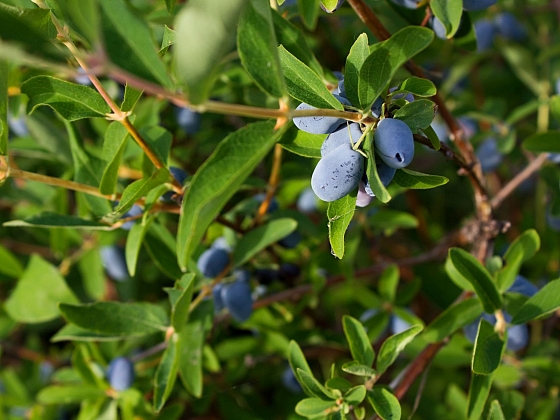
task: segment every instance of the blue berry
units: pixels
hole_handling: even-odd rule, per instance
[[[411,9],[416,9],[421,1],[422,0],[392,0],[393,2],[394,3],[400,6]]]
[[[392,96],[392,98],[393,100],[404,99],[409,102],[413,102],[415,100],[413,95],[410,93],[400,93]],[[394,92],[399,87],[393,87],[389,89],[390,94],[391,93]],[[445,28],[444,30],[444,39],[445,37]]]
[[[446,29],[442,22],[436,17],[432,16],[429,21],[429,24],[438,38],[443,40],[447,40],[447,34]]]
[[[371,108],[372,112],[372,114],[375,118],[379,118],[381,114],[382,110],[382,106],[384,103],[384,101],[382,97],[378,97],[374,102]]]
[[[267,285],[271,284],[274,281],[278,278],[278,271],[274,269],[268,268],[259,268],[255,270],[255,276],[257,280],[260,284]]]
[[[117,391],[123,391],[131,387],[131,386],[134,381],[134,367],[131,360],[125,357],[119,357],[112,360],[109,365],[107,371],[107,376],[110,386]]]
[[[485,51],[491,48],[497,31],[496,27],[492,21],[485,19],[475,22],[474,27],[476,35],[477,41],[477,51],[481,52]]]
[[[526,35],[525,29],[515,16],[509,12],[502,12],[496,16],[494,20],[498,33],[506,39],[516,41],[521,41],[525,39]]]
[[[361,138],[362,132],[359,124],[355,123],[351,123],[349,124],[344,124],[335,131],[327,136],[321,147],[321,156],[323,157],[330,153],[340,146],[340,145],[347,144],[347,145],[354,144]]]
[[[8,112],[7,119],[8,126],[11,132],[17,137],[21,137],[28,136],[29,132],[25,119],[24,115],[20,114],[16,119],[11,112]]]
[[[298,277],[300,273],[300,269],[297,265],[290,263],[282,263],[279,268],[278,273],[277,271],[278,279],[281,281],[287,281],[292,280]]]
[[[498,149],[497,141],[493,138],[489,138],[481,143],[476,151],[476,155],[479,160],[481,164],[483,173],[493,172],[501,163],[503,159],[503,155]]]
[[[201,119],[200,114],[189,109],[176,107],[175,112],[176,120],[178,125],[185,133],[190,135],[195,134],[200,130],[201,123]]]
[[[275,197],[272,197],[272,198],[269,203],[268,210],[267,208],[267,213],[272,213],[278,210],[279,208],[279,204]],[[259,204],[263,202],[267,194],[263,193],[259,193],[254,196],[254,198]]]
[[[324,201],[329,202],[335,201],[345,196],[357,187],[362,175],[364,163],[364,159],[362,155],[351,148],[349,143],[340,146],[320,160],[315,169],[312,175],[311,182],[312,189],[319,198]]]
[[[390,320],[389,325],[389,329],[392,335],[397,334],[398,334],[406,330],[412,326],[409,322],[406,321],[394,314],[392,314]]]
[[[525,323],[520,325],[507,326],[508,338],[506,346],[509,350],[517,351],[527,346],[529,337],[528,327]],[[477,335],[480,318],[477,319],[477,320],[462,328],[466,338],[470,341],[474,343]],[[481,317],[493,325],[496,323],[496,319],[494,315],[485,313]],[[511,316],[506,312],[504,312],[504,317],[507,322],[511,321]]]
[[[309,188],[304,189],[298,198],[296,205],[297,208],[301,213],[308,214],[315,212],[317,209],[317,198],[313,191],[311,187],[307,187]]]
[[[406,123],[400,120],[389,118],[385,118],[378,123],[377,128],[374,134],[374,138],[375,150],[378,156],[389,166],[393,168],[402,168],[408,166],[412,161],[414,154],[414,142],[412,132]]]
[[[124,214],[123,214],[122,218],[125,218],[137,216],[142,215],[143,211],[142,207],[138,206],[139,205],[134,204],[129,211],[128,211]],[[126,230],[130,230],[135,225],[136,221],[136,220],[132,221],[132,220],[121,225],[121,229]]]
[[[331,117],[316,116],[314,117],[297,117],[293,119],[294,124],[301,130],[313,134],[326,134],[334,132],[339,126],[345,122],[345,120],[341,118]],[[305,110],[318,109],[305,103],[301,103],[295,110]],[[333,95],[342,104],[350,106],[350,102],[344,97],[337,95]]]
[[[285,387],[291,392],[295,394],[301,394],[303,391],[292,370],[289,366],[283,371],[282,377],[282,382]]]
[[[245,321],[252,315],[252,303],[251,290],[248,282],[237,280],[233,282],[225,285],[222,289],[221,295],[224,306],[228,309],[233,318],[240,323]]]
[[[497,0],[463,0],[463,9],[467,11],[476,11],[485,9],[495,4]]]
[[[219,275],[226,267],[229,261],[229,255],[227,251],[223,249],[217,248],[209,248],[201,254],[197,262],[197,266],[204,276],[209,278],[213,278]]]
[[[212,294],[214,301],[214,313],[219,313],[224,307],[223,301],[222,300],[221,293],[223,288],[223,284],[221,283],[217,283],[219,284],[214,285],[212,289]]]
[[[370,204],[374,197],[374,196],[370,195],[366,192],[365,185],[363,181],[360,181],[359,183],[357,197],[356,202],[356,206],[361,207],[365,207]]]
[[[534,284],[524,277],[520,275],[517,275],[514,282],[507,291],[509,292],[513,292],[521,294],[530,297],[534,295],[538,292],[539,288]]]
[[[293,249],[294,248],[298,245],[301,240],[301,235],[298,231],[294,231],[279,241],[278,244],[285,248],[289,249]]]
[[[382,160],[376,160],[376,167],[378,175],[383,186],[387,187],[394,177],[396,173],[396,169],[389,166]],[[368,179],[366,177],[365,188],[365,192],[372,197],[376,197],[372,190]]]
[[[177,167],[171,166],[169,168],[170,172],[174,179],[178,181],[179,184],[183,185],[185,181],[186,181],[188,177],[188,173],[182,169]],[[160,199],[162,201],[169,202],[173,202],[172,196],[176,193],[173,191],[168,191],[162,195]]]
[[[102,263],[106,270],[109,276],[113,279],[117,281],[123,281],[129,278],[125,257],[123,249],[115,245],[109,246],[104,246],[100,248],[100,252]]]

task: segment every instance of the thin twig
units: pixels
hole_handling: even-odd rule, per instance
[[[269,178],[267,192],[265,197],[258,209],[257,214],[253,222],[254,226],[259,224],[260,220],[263,218],[266,213],[275,194],[280,180],[280,171],[282,159],[282,153],[283,149],[280,144],[276,144],[274,150],[274,156],[273,163],[270,176]]]
[[[534,173],[539,170],[546,161],[548,156],[548,153],[542,153],[513,178],[503,187],[498,192],[491,200],[490,203],[493,209],[498,208],[503,202],[514,190]]]

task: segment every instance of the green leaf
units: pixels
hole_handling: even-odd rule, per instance
[[[325,134],[312,134],[298,129],[294,126],[291,126],[282,137],[279,143],[286,149],[293,153],[306,157],[313,158],[321,158],[321,147],[327,135]]]
[[[560,95],[554,95],[550,97],[549,105],[550,107],[550,111],[554,119],[558,122],[560,122]],[[535,112],[539,105],[540,105],[538,101],[533,101],[530,103],[534,106],[531,109],[531,113]],[[512,118],[510,118],[512,117],[508,118],[508,124]],[[512,124],[516,122],[518,122],[514,120]],[[527,115],[523,115],[524,118]]]
[[[385,88],[396,72],[403,64],[425,48],[432,42],[434,35],[430,29],[416,26],[409,26],[402,29],[393,35],[388,40],[374,45],[373,51],[365,61],[360,71],[358,93],[361,110],[369,109]]]
[[[500,404],[498,400],[493,400],[490,406],[490,408],[487,420],[506,420]]]
[[[336,402],[331,400],[327,401],[317,398],[307,398],[302,400],[296,405],[295,409],[296,413],[300,415],[311,419],[316,418],[322,417],[332,411],[336,406]]]
[[[423,338],[428,342],[433,343],[441,341],[452,334],[459,329],[469,324],[477,319],[482,314],[482,307],[479,299],[472,297],[450,306],[428,325],[423,334]]]
[[[326,381],[325,386],[327,389],[334,391],[346,392],[352,388],[352,383],[345,379],[340,377],[332,377]],[[331,368],[331,374],[335,367],[334,364]],[[334,392],[335,393],[338,397],[338,392]]]
[[[117,335],[130,337],[135,336],[141,336],[158,332],[165,332],[167,328],[168,322],[167,316],[162,308],[156,305],[147,303],[124,303],[111,301],[77,305],[65,304],[63,303],[59,305],[60,311],[67,321],[77,326],[90,331],[101,334]]]
[[[100,300],[104,295],[106,291],[106,280],[101,258],[98,248],[94,248],[85,253],[78,261],[78,268],[81,275],[84,288],[88,295],[95,300]]]
[[[79,2],[71,0],[64,0],[65,5],[70,19],[76,28],[89,42],[91,46],[97,45],[99,39],[100,29],[100,15],[97,2],[94,0],[83,0]]]
[[[374,148],[373,133],[370,131],[367,135],[364,144],[364,150],[366,153],[368,159],[367,160],[366,172],[370,187],[375,195],[375,197],[383,203],[389,202],[392,198],[383,184],[380,179],[377,171],[377,167],[375,163],[376,158],[375,157]]]
[[[519,44],[509,43],[505,43],[500,46],[500,51],[508,63],[510,68],[517,77],[539,98],[541,94],[541,90],[539,78],[532,52]]]
[[[240,266],[244,264],[259,252],[267,247],[285,237],[297,229],[297,222],[289,218],[273,219],[269,222],[260,226],[244,235],[238,242],[233,253],[232,260],[234,266]]]
[[[308,29],[313,30],[315,29],[319,13],[319,8],[320,0],[297,0],[298,8],[304,24]]]
[[[28,265],[16,285],[15,288],[5,303],[4,308],[9,316],[16,321],[24,323],[36,323],[45,322],[56,318],[60,316],[57,305],[61,302],[68,303],[77,303],[78,299],[67,285],[57,268],[46,261],[36,254],[32,255]]]
[[[174,28],[177,34],[176,39],[176,44],[173,51],[175,60],[177,77],[188,87],[190,102],[194,104],[202,103],[209,96],[213,83],[218,75],[218,70],[222,59],[233,47],[235,43],[235,29],[238,21],[248,0],[233,0],[225,2],[221,0],[190,0],[181,10],[175,19]]]
[[[354,387],[347,391],[343,397],[346,403],[350,405],[357,406],[363,401],[366,396],[366,387],[363,385],[359,385]]]
[[[126,83],[125,88],[123,101],[121,105],[121,111],[126,112],[132,112],[135,107],[138,101],[142,95],[143,91],[137,89]]]
[[[99,189],[102,194],[114,194],[118,178],[118,172],[121,161],[126,145],[126,141],[129,136],[128,130],[119,122],[113,120],[107,128],[104,138],[103,147],[103,160],[107,163],[100,182]]]
[[[496,310],[501,309],[503,304],[502,299],[492,278],[486,268],[473,256],[467,252],[459,248],[450,248],[448,257],[455,268],[462,276],[472,284],[483,306],[486,313],[494,313]]]
[[[560,152],[560,131],[548,131],[541,133],[537,133],[530,136],[523,141],[523,147],[529,151],[537,153],[548,152],[556,153]]]
[[[24,268],[22,264],[8,249],[1,245],[0,246],[0,272],[8,277],[19,278],[24,274]]]
[[[476,292],[473,286],[455,267],[452,262],[450,258],[447,258],[444,267],[447,274],[452,281],[459,287],[464,290],[472,292]]]
[[[98,375],[98,370],[95,369],[92,363],[92,357],[87,346],[83,344],[78,344],[75,348],[72,354],[72,365],[78,372],[84,382],[88,384],[95,385],[101,388],[105,386],[104,381],[102,376]]]
[[[294,56],[313,70],[316,74],[323,75],[323,70],[321,65],[318,61],[309,47],[305,36],[298,28],[285,19],[276,11],[272,9],[272,18],[277,39],[278,44],[282,45]]]
[[[153,219],[150,217],[142,223],[138,223],[134,224],[128,233],[125,248],[125,258],[127,267],[131,278],[135,275],[138,258],[142,244],[143,244],[145,236]]]
[[[459,28],[461,21],[461,17],[463,13],[463,0],[432,0],[430,3],[430,7],[434,15],[439,19],[446,29],[446,35],[448,39],[453,37]]]
[[[362,324],[354,318],[348,315],[344,315],[342,320],[344,332],[349,345],[349,346],[353,359],[366,366],[371,366],[373,362],[375,355],[372,345]]]
[[[407,229],[416,228],[418,225],[418,220],[412,215],[406,212],[402,212],[402,211],[385,209],[377,212],[370,216],[369,221],[372,226],[383,230],[388,233],[392,233],[395,229]]]
[[[514,316],[511,322],[514,324],[522,324],[535,319],[546,315],[557,310],[560,306],[560,279],[556,279],[548,283],[532,297],[527,300]]]
[[[467,416],[468,420],[479,420],[481,416],[487,399],[490,392],[493,379],[493,374],[487,375],[479,375],[472,373],[468,397],[468,407]]]
[[[201,397],[203,389],[203,374],[202,369],[203,365],[202,361],[203,349],[206,337],[212,327],[213,315],[213,305],[211,301],[206,301],[198,305],[191,314],[187,324],[179,334],[180,338],[179,346],[180,352],[180,356],[179,373],[183,384],[189,393],[198,398]]]
[[[90,220],[84,219],[74,216],[58,214],[50,212],[43,212],[39,214],[23,220],[12,220],[3,224],[3,226],[12,227],[21,226],[43,228],[73,228],[93,230],[112,230],[111,226]]]
[[[505,292],[513,284],[522,264],[532,258],[540,248],[540,238],[536,230],[530,229],[524,232],[513,241],[508,248],[503,258],[505,262],[504,266],[498,273],[496,279],[500,292]]]
[[[399,267],[395,264],[391,264],[384,270],[379,279],[377,288],[381,297],[392,304],[395,301],[399,279]]]
[[[54,46],[52,42],[56,36],[56,29],[52,23],[50,11],[45,9],[28,9],[15,7],[5,4],[3,1],[0,5],[0,38],[3,41],[11,41],[18,46],[23,47],[26,51],[34,56],[46,57],[58,60],[61,58],[61,51]],[[10,56],[15,55],[11,51],[6,58],[11,61]]]
[[[330,13],[332,13],[336,7],[338,3],[338,0],[321,0],[321,3],[324,8]]]
[[[80,386],[70,385],[60,385],[48,386],[40,390],[37,396],[37,401],[43,404],[64,404],[81,403],[86,400],[105,396],[104,390],[96,386],[92,385],[80,384]]]
[[[389,94],[393,96],[399,93],[404,93],[409,92],[416,96],[421,97],[429,97],[433,96],[438,92],[433,82],[427,79],[417,77],[413,76],[403,81],[397,89]]]
[[[173,137],[169,131],[160,126],[149,126],[141,129],[140,133],[146,142],[162,163],[167,163],[171,148]]]
[[[421,131],[428,137],[434,149],[434,150],[439,151],[441,147],[441,143],[439,138],[432,126],[430,126],[425,128]]]
[[[344,110],[343,106],[330,92],[326,87],[322,80],[315,72],[293,55],[281,45],[278,48],[282,69],[286,80],[286,84],[288,92],[291,96],[300,101],[317,108],[322,108]]]
[[[282,134],[282,130],[274,131],[274,121],[252,123],[226,137],[198,170],[192,179],[191,184],[184,197],[179,222],[179,227],[177,237],[177,253],[179,266],[185,269],[188,261],[208,227],[219,213],[222,208],[273,146]]]
[[[449,179],[445,177],[441,176],[421,173],[404,168],[397,170],[393,182],[402,187],[412,189],[428,189],[437,187],[448,183]]]
[[[424,99],[420,99],[407,103],[394,114],[394,118],[398,119],[406,123],[413,133],[417,133],[419,129],[424,129],[429,127],[435,115],[436,109],[436,104],[430,100]]]
[[[501,339],[498,333],[494,331],[494,327],[489,322],[482,318],[481,318],[475,343],[472,362],[472,370],[475,374],[486,375],[490,374],[496,370],[501,361],[502,352],[504,347],[504,340]]]
[[[401,417],[401,408],[398,399],[393,395],[391,391],[384,387],[376,385],[367,394],[367,399],[379,417],[384,420],[399,420]]]
[[[172,13],[175,6],[177,0],[165,0],[167,10],[170,14]]]
[[[353,375],[367,377],[371,377],[375,376],[377,372],[369,366],[363,365],[355,361],[346,363],[342,366],[342,370]]]
[[[135,181],[126,187],[122,194],[118,207],[113,212],[121,214],[130,209],[138,199],[146,196],[148,192],[170,180],[170,174],[167,168],[163,167],[156,171],[148,178]]]
[[[98,117],[105,117],[111,110],[99,93],[92,88],[61,80],[51,76],[36,76],[29,79],[22,84],[21,91],[29,97],[28,108],[30,114],[39,106],[46,105],[58,112],[63,118],[69,121],[73,121],[85,118]]]
[[[359,82],[359,74],[363,64],[370,53],[368,42],[368,38],[366,33],[362,33],[356,40],[350,50],[346,60],[344,79],[344,86],[348,100],[355,106],[359,106],[360,102],[358,94]]]
[[[172,302],[171,317],[171,324],[177,332],[181,332],[185,326],[189,317],[189,307],[191,302],[194,289],[195,279],[194,273],[188,273],[183,275],[183,276],[176,286],[180,286],[180,289],[171,289],[177,291],[177,298]]]
[[[297,378],[301,385],[304,391],[310,396],[319,398],[324,399],[336,399],[336,395],[324,386],[310,373],[298,368],[296,374],[297,372]]]
[[[101,21],[105,50],[112,63],[137,76],[149,81],[161,84],[166,87],[171,87],[172,84],[166,68],[159,56],[149,28],[143,19],[131,12],[123,0],[100,0],[102,15]]]
[[[9,86],[8,78],[10,66],[7,61],[0,60],[0,155],[4,156],[7,155],[8,149],[8,127],[7,123],[8,99],[8,84]]]
[[[413,340],[416,335],[422,331],[423,327],[419,325],[415,325],[402,332],[391,336],[385,340],[380,349],[377,360],[376,369],[379,375],[385,372],[387,368],[393,364],[400,352],[402,352],[407,345]]]
[[[261,89],[274,97],[279,98],[286,95],[286,89],[277,50],[278,44],[274,30],[269,2],[261,0],[250,0],[245,8],[238,25],[237,45],[242,64],[249,74]]]
[[[312,376],[312,372],[300,347],[296,341],[291,340],[288,347],[288,360],[291,368],[297,379],[297,370],[299,369],[306,372]]]
[[[329,238],[332,254],[336,257],[342,259],[344,255],[344,250],[345,246],[344,241],[344,237],[347,229],[353,217],[355,210],[356,196],[356,192],[352,192],[344,197],[328,204],[327,213],[328,220]]]
[[[168,341],[168,345],[162,356],[154,377],[154,392],[153,405],[156,412],[160,412],[172,391],[176,380],[179,364],[179,356],[180,352],[179,343],[180,342],[178,334],[173,334],[171,338]]]
[[[51,342],[70,341],[97,342],[106,342],[123,340],[125,337],[118,335],[96,333],[92,331],[78,327],[72,324],[67,324],[62,328],[51,338]]]

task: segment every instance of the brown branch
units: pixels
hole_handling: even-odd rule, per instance
[[[539,170],[546,161],[548,157],[548,153],[542,153],[513,178],[494,196],[490,202],[493,209],[495,209],[500,206],[507,197],[522,183],[527,179],[534,173]]]
[[[253,222],[254,226],[259,224],[259,223],[266,213],[268,209],[279,184],[280,180],[280,170],[282,159],[282,153],[283,149],[280,144],[276,144],[274,150],[274,158],[270,176],[269,179],[267,192],[265,197],[258,209],[257,214]]]

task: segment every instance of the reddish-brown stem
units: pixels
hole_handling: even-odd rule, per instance
[[[282,153],[283,149],[280,144],[276,144],[274,150],[274,154],[273,163],[269,179],[267,192],[265,198],[259,207],[257,214],[253,223],[254,225],[258,225],[261,219],[263,218],[267,211],[278,186],[280,179],[280,171],[282,159]]]

